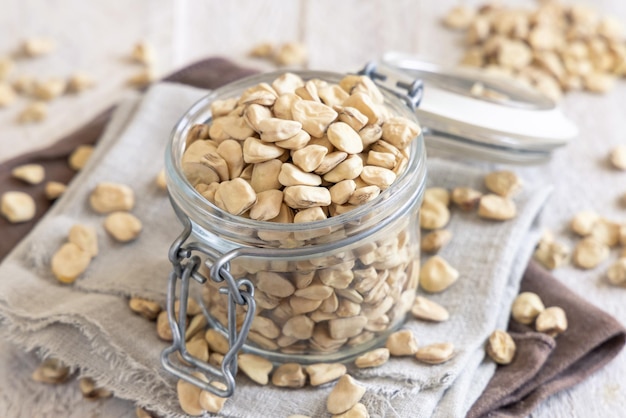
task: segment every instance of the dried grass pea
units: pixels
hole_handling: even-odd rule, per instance
[[[382,95],[368,77],[360,76],[347,76],[336,85],[317,79],[305,81],[294,73],[285,73],[274,80],[271,84],[263,83],[247,88],[240,97],[214,101],[211,106],[214,118],[211,125],[201,125],[208,134],[199,134],[199,125],[190,131],[183,159],[184,172],[193,185],[219,183],[218,191],[211,195],[214,204],[234,215],[245,215],[255,205],[257,197],[243,183],[234,191],[231,186],[222,190],[221,183],[235,181],[247,171],[252,173],[250,184],[255,193],[274,189],[283,191],[284,202],[295,211],[316,206],[327,207],[333,204],[341,205],[342,209],[331,212],[336,215],[373,199],[395,181],[399,172],[394,171],[401,156],[400,150],[406,148],[422,129],[414,121],[398,116],[384,117],[388,112],[382,112]],[[334,184],[357,178],[374,187],[342,189],[340,198],[328,199],[328,194],[320,189],[304,188],[300,186],[318,187],[325,181],[324,189],[331,189]],[[378,140],[366,144],[360,131],[367,122],[380,124]],[[271,163],[278,175],[270,174],[261,186],[260,164]],[[219,152],[227,141],[230,149]],[[366,156],[372,146],[372,154]],[[369,158],[373,164],[365,164]],[[325,141],[325,146],[317,145]]]

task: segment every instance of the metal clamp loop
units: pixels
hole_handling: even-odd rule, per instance
[[[396,80],[394,84],[390,77],[391,74],[379,71],[379,66],[375,61],[370,61],[365,65],[363,69],[358,72],[359,75],[365,75],[369,77],[375,82],[383,87],[387,88],[393,92],[406,102],[409,107],[414,111],[419,105],[423,96],[424,82],[420,79],[415,79],[411,81]],[[397,90],[400,89],[406,90],[406,92]],[[396,73],[395,79],[399,77]],[[383,68],[383,70],[389,70],[384,68]]]
[[[217,282],[221,282],[226,281],[228,288],[229,294],[235,298],[235,302],[239,305],[244,305],[244,300],[230,271],[230,261],[236,257],[239,253],[236,251],[232,251],[215,260],[210,270],[211,279]],[[248,281],[252,294],[253,292],[253,287],[252,283]]]
[[[169,257],[173,267],[168,279],[167,310],[168,318],[172,334],[172,344],[161,353],[161,362],[165,370],[178,377],[220,397],[230,397],[235,389],[235,376],[237,372],[237,354],[246,341],[256,310],[256,304],[254,298],[254,286],[250,280],[244,279],[235,280],[230,271],[230,261],[240,254],[235,251],[223,255],[198,243],[184,244],[191,235],[192,229],[191,221],[182,215],[184,229],[180,236],[173,243],[169,251]],[[187,314],[190,283],[191,278],[202,284],[208,280],[198,271],[202,261],[201,257],[192,253],[199,252],[214,260],[210,270],[210,279],[217,283],[226,282],[226,286],[220,288],[219,292],[227,296],[227,309],[229,350],[225,355],[220,369],[192,356],[186,349]],[[219,381],[225,385],[227,389],[221,389],[210,384],[193,374],[199,371],[214,378],[210,381]],[[237,305],[248,307],[240,330],[237,330]],[[177,319],[175,312],[176,290],[180,279],[179,306],[179,314]],[[208,318],[209,314],[201,303],[203,314]],[[177,362],[173,362],[176,351],[180,356]]]

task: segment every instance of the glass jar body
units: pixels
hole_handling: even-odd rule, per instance
[[[189,239],[219,255],[246,248],[245,255],[230,259],[229,270],[235,279],[246,278],[255,286],[254,297],[257,307],[244,349],[275,361],[308,363],[346,360],[382,343],[388,334],[400,326],[415,297],[419,270],[419,209],[425,183],[425,151],[421,135],[414,140],[407,152],[408,163],[395,182],[375,199],[349,212],[320,221],[298,224],[282,224],[257,221],[228,214],[206,201],[185,179],[180,164],[187,132],[196,123],[211,123],[210,105],[213,101],[239,96],[247,88],[262,82],[270,83],[278,74],[266,74],[246,79],[217,90],[194,105],[175,127],[166,158],[166,175],[172,204],[182,221],[191,221],[192,233]],[[228,303],[226,295],[218,290],[225,285],[208,279],[202,290],[202,298],[212,326],[227,334],[228,318]],[[386,107],[393,114],[415,119],[414,113],[393,93],[383,91]],[[343,74],[315,72],[300,72],[302,79],[316,78],[337,83]],[[205,255],[200,272],[208,278],[215,257]],[[236,326],[241,327],[246,305],[237,307]]]

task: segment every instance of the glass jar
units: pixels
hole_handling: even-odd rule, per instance
[[[414,300],[419,270],[419,210],[425,186],[426,172],[426,155],[422,136],[417,137],[406,151],[409,163],[393,184],[375,199],[343,214],[319,221],[295,224],[263,222],[229,214],[206,200],[185,178],[181,166],[188,131],[196,123],[211,123],[210,105],[215,101],[240,96],[245,89],[263,82],[270,83],[281,73],[275,72],[249,77],[215,90],[192,106],[175,127],[166,154],[166,176],[171,203],[186,229],[172,247],[170,258],[175,266],[173,276],[204,282],[201,299],[210,324],[230,338],[231,351],[225,360],[234,360],[237,348],[257,354],[273,361],[306,363],[346,361],[384,342],[387,336],[401,325]],[[392,114],[416,121],[415,113],[397,93],[381,88],[387,107]],[[305,80],[315,78],[338,84],[344,74],[313,71],[295,72]],[[175,345],[184,339],[184,324],[170,312]],[[171,278],[169,304],[171,308],[177,283]],[[190,285],[183,280],[179,294],[182,301]],[[182,356],[196,367],[200,363],[186,357],[184,351]],[[255,302],[246,303],[240,292],[249,300],[252,295]],[[221,368],[228,372],[228,365]]]

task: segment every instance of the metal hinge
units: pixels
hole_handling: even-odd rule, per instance
[[[363,69],[358,72],[359,75],[365,75],[371,78],[377,84],[391,91],[407,103],[410,108],[414,110],[419,106],[423,96],[424,84],[421,79],[411,79],[407,76],[395,71],[385,64],[380,64],[374,61],[370,61],[365,65]]]

